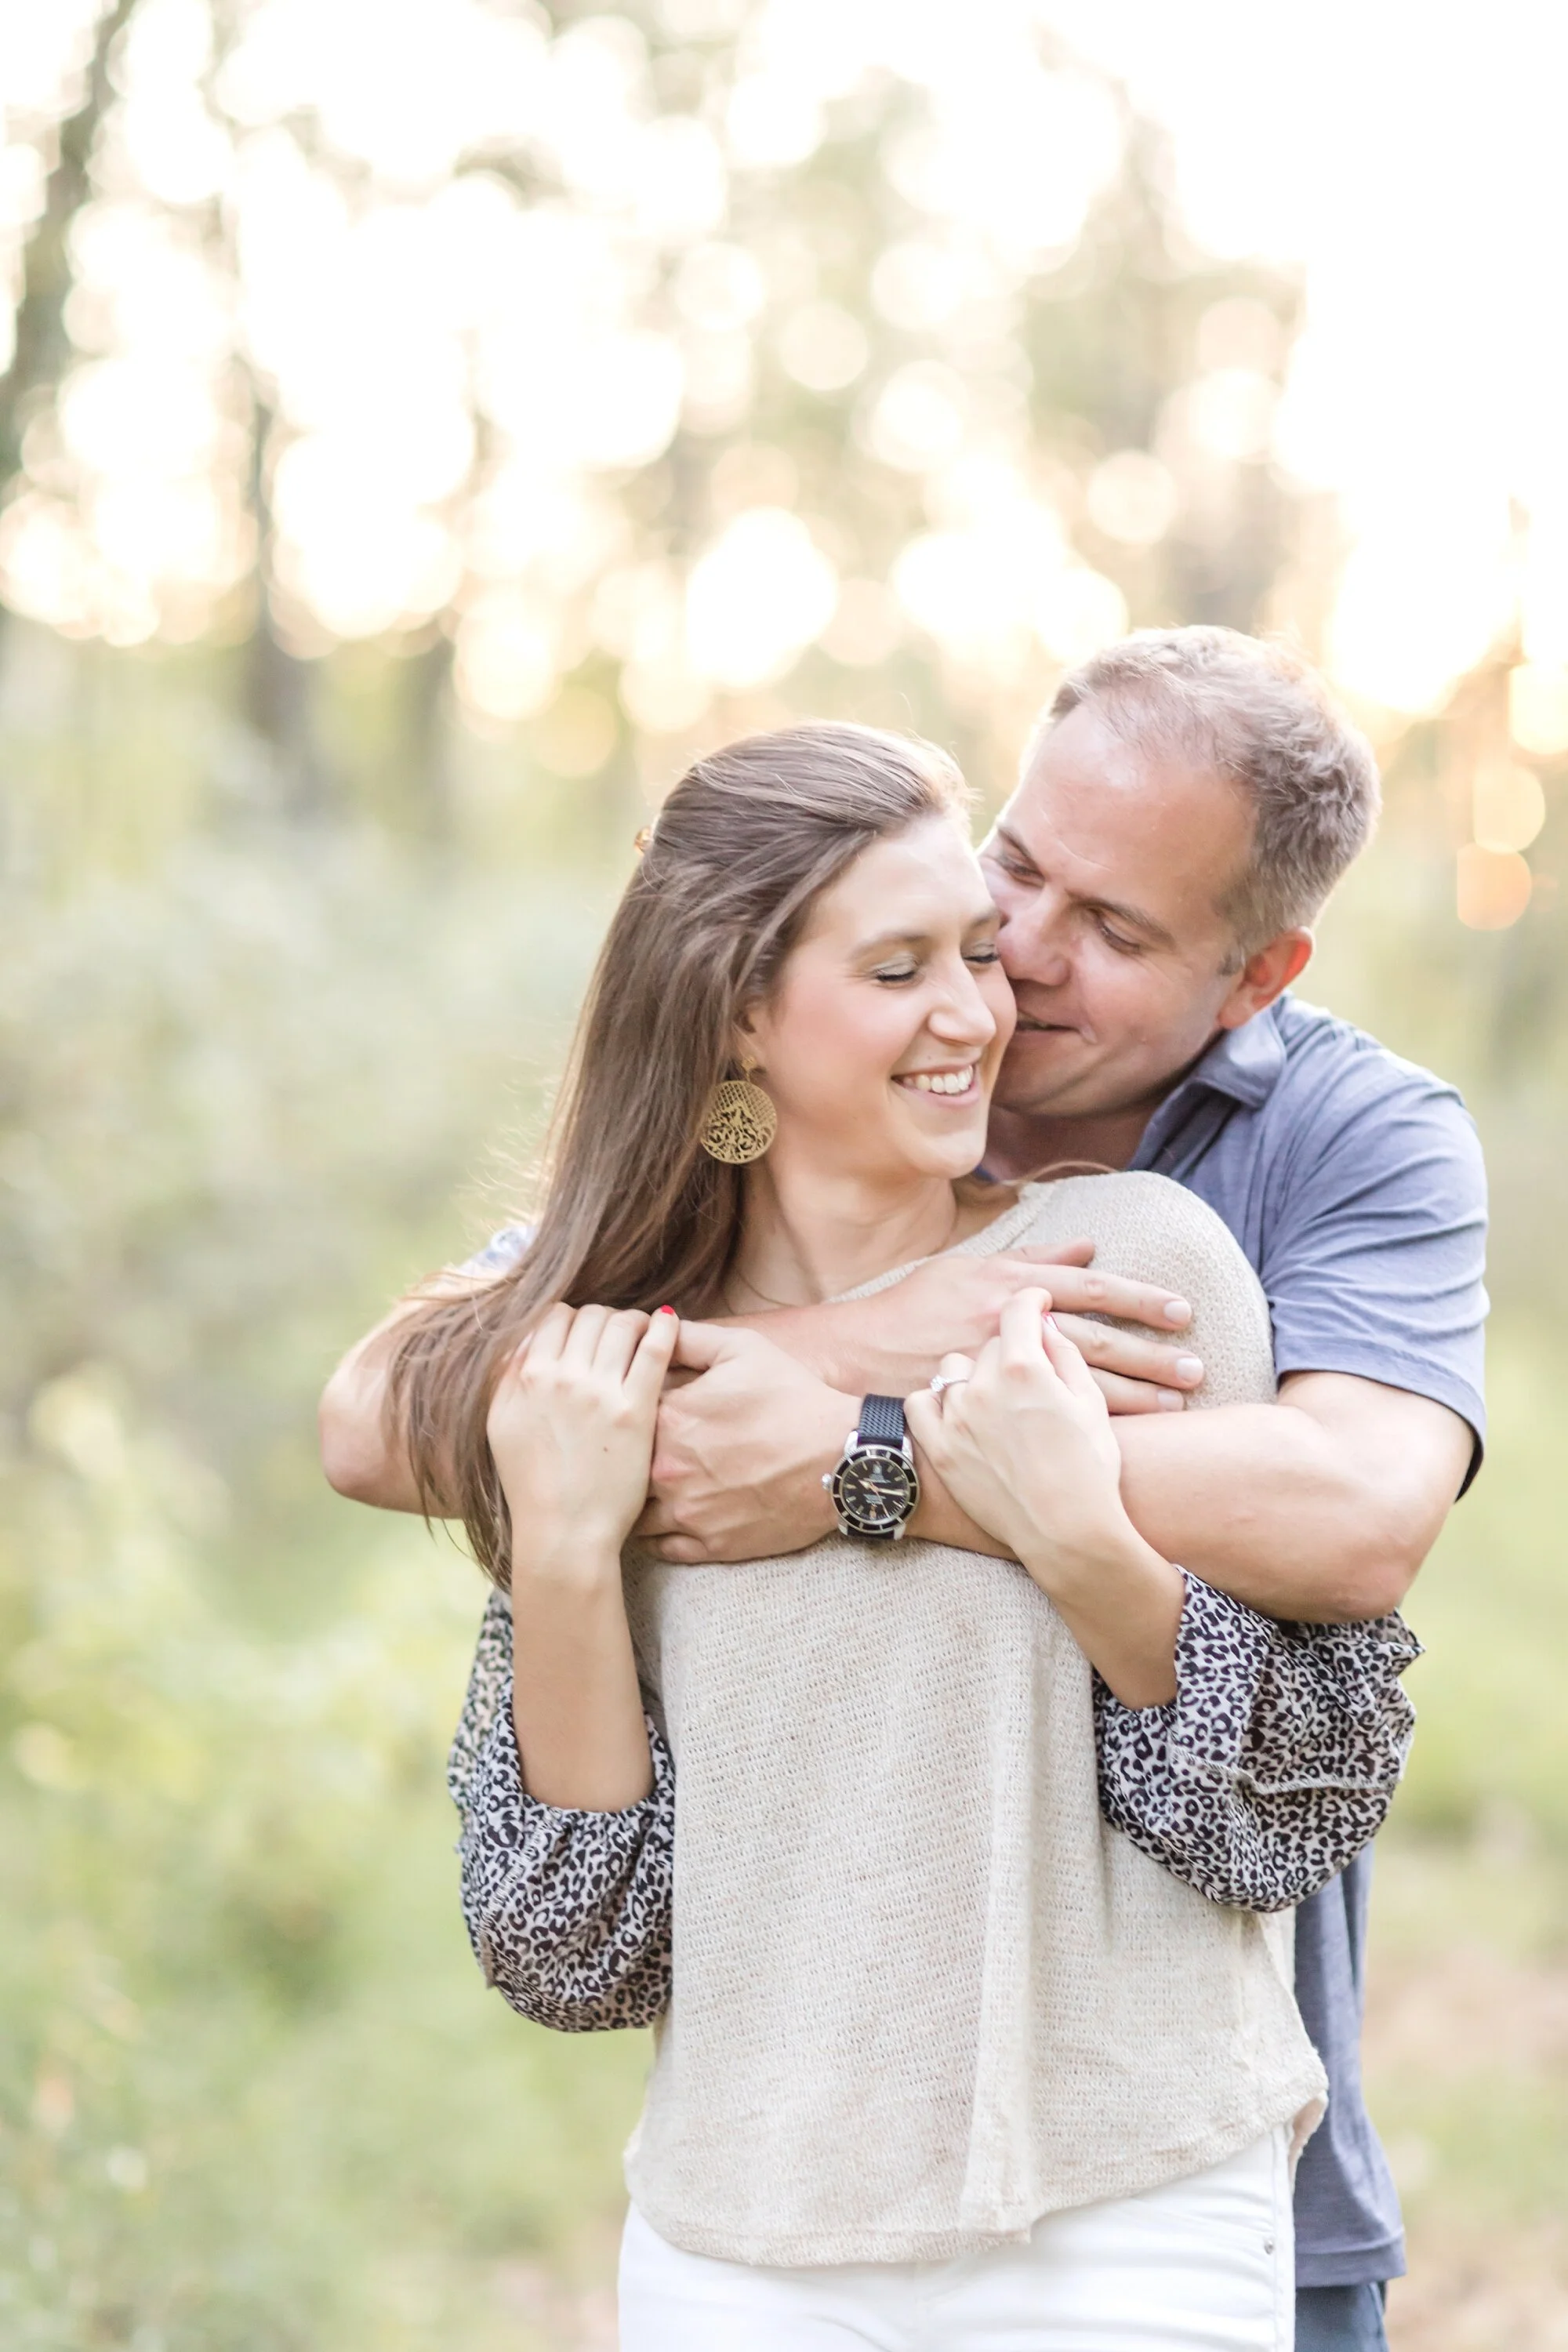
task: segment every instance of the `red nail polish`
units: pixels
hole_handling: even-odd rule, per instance
[[[672,1306],[663,1305],[656,1311],[660,1315],[674,1315],[677,1311]]]

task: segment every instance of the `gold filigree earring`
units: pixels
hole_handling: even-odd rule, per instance
[[[777,1110],[770,1096],[749,1077],[754,1062],[743,1061],[742,1077],[723,1080],[712,1090],[700,1139],[702,1150],[716,1161],[731,1166],[744,1165],[762,1158],[771,1147],[777,1131]]]

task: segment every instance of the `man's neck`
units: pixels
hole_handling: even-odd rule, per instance
[[[1116,1170],[1125,1169],[1134,1158],[1157,1102],[1148,1101],[1127,1109],[1070,1117],[1035,1116],[995,1107],[991,1113],[984,1165],[986,1173],[1001,1181],[1026,1181],[1056,1166],[1070,1163]]]
[[[1118,1171],[1131,1166],[1151,1118],[1179,1085],[1190,1076],[1220,1033],[1216,1031],[1193,1057],[1141,1100],[1129,1106],[1073,1115],[1026,1112],[994,1102],[989,1118],[984,1171],[994,1180],[1015,1183],[1026,1181],[1052,1169],[1075,1162]]]

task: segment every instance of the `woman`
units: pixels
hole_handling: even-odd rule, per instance
[[[1266,1307],[1233,1243],[1202,1205],[1154,1176],[1105,1177],[1002,1192],[969,1182],[1013,1013],[954,770],[929,746],[823,726],[737,745],[694,768],[668,800],[602,955],[570,1078],[551,1185],[531,1246],[495,1276],[424,1303],[401,1329],[392,1398],[426,1499],[460,1507],[479,1556],[511,1601],[492,1605],[457,1764],[469,1921],[486,1970],[519,2007],[563,2027],[664,2021],[645,2115],[630,2153],[622,2340],[630,2348],[824,2345],[1285,2346],[1290,2334],[1289,2152],[1320,2114],[1322,2080],[1264,1919],[1332,1874],[1378,1825],[1410,1722],[1394,1678],[1414,1650],[1401,1626],[1278,1630],[1159,1557],[1127,1520],[1104,1407],[1078,1354],[1025,1293],[976,1360],[951,1359],[903,1422],[897,1401],[869,1398],[834,1484],[841,1536],[743,1570],[664,1568],[626,1543],[646,1496],[658,1401],[687,1317],[853,1295],[894,1281],[935,1253],[1012,1248],[1089,1228],[1110,1265],[1181,1282],[1215,1402],[1271,1392]],[[994,1549],[964,1552],[919,1540],[917,1459],[932,1464]]]

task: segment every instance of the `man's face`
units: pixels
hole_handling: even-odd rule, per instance
[[[980,852],[986,878],[1003,918],[997,945],[1018,1003],[1019,1021],[994,1092],[997,1106],[1024,1116],[1072,1117],[1122,1111],[1156,1098],[1223,1026],[1239,1025],[1256,1003],[1237,971],[1235,932],[1218,907],[1250,852],[1252,816],[1241,794],[1224,779],[1117,739],[1090,709],[1079,707],[1046,733],[1020,785]]]

